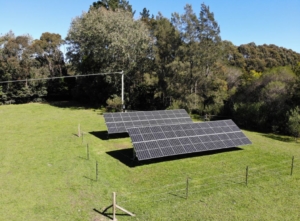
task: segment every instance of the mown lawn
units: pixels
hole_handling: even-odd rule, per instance
[[[106,215],[99,213],[112,203],[111,196],[113,191],[117,192],[117,204],[136,214],[136,217],[131,217],[118,210],[117,220],[300,220],[300,144],[288,137],[244,131],[254,145],[245,146],[228,151],[210,152],[205,154],[191,155],[133,164],[130,159],[132,155],[132,145],[128,136],[113,136],[108,140],[105,133],[106,129],[103,117],[98,110],[75,107],[62,107],[46,104],[26,104],[18,105],[0,106],[0,220],[109,220],[111,209]],[[83,139],[76,136],[79,123],[84,132]],[[249,166],[248,186],[245,183],[246,166]],[[290,176],[292,157],[295,156],[293,174]],[[187,177],[189,177],[188,198],[186,197]],[[98,180],[96,180],[96,160],[98,164]],[[90,151],[89,161],[87,157],[87,143]]]

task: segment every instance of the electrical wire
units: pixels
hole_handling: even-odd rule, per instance
[[[124,72],[122,71],[120,72],[115,72],[99,73],[92,74],[80,75],[67,76],[53,77],[44,78],[28,79],[16,80],[0,81],[0,84],[7,83],[25,82],[31,81],[48,80],[60,79],[67,78],[75,78],[79,77],[96,76],[102,75],[115,74],[123,74]]]

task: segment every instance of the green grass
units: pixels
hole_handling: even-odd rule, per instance
[[[136,217],[130,217],[118,210],[118,220],[300,220],[300,187],[300,144],[288,137],[244,131],[254,145],[244,146],[239,150],[193,155],[165,160],[152,161],[131,167],[130,161],[132,144],[129,137],[105,139],[106,128],[103,117],[98,110],[75,107],[60,107],[43,104],[18,105],[0,106],[1,127],[0,132],[0,220],[108,220],[109,218],[93,210],[101,211],[111,204],[111,195],[113,191],[117,192],[117,201],[119,205],[136,214]],[[76,136],[79,122],[84,133],[83,139]],[[293,176],[290,176],[291,157],[295,156]],[[245,185],[245,167],[249,166],[248,186]],[[188,199],[186,199],[186,177],[190,177]],[[95,170],[97,160],[99,165],[99,176],[96,182]],[[88,142],[90,151],[90,160],[86,159],[86,146]]]

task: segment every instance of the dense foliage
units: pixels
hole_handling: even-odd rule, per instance
[[[94,2],[88,11],[72,20],[67,37],[64,41],[59,34],[45,32],[37,41],[28,36],[16,36],[11,32],[0,37],[0,81],[25,80],[21,82],[0,84],[0,103],[22,103],[56,96],[62,98],[72,95],[73,99],[90,103],[97,106],[104,106],[112,110],[120,109],[121,76],[112,74],[74,79],[63,79],[48,81],[30,81],[30,79],[72,75],[80,75],[96,73],[109,73],[123,70],[125,75],[125,104],[128,109],[141,110],[176,108],[184,108],[190,112],[201,116],[210,115],[215,118],[232,118],[241,126],[250,129],[287,133],[299,136],[298,122],[300,95],[300,54],[288,49],[272,45],[257,45],[253,42],[237,46],[228,41],[222,41],[220,28],[208,6],[201,3],[200,11],[196,14],[190,4],[185,6],[183,14],[173,13],[170,20],[160,13],[155,17],[144,7],[139,19],[134,19],[131,5],[126,0],[104,0]],[[60,49],[61,44],[67,44],[66,60]]]
[[[41,101],[44,96],[48,95],[68,93],[68,86],[64,80],[47,81],[43,80],[37,81],[29,81],[32,79],[38,79],[59,76],[63,76],[67,74],[67,72],[62,53],[59,48],[63,41],[60,35],[46,32],[42,34],[39,40],[33,40],[29,35],[19,36],[16,37],[11,31],[5,35],[0,37],[0,81],[6,81],[19,80],[20,82],[11,82],[1,84],[0,91],[0,103],[21,103],[34,100]]]

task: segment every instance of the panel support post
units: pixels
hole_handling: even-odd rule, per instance
[[[133,156],[131,161],[131,165],[134,167],[135,166],[134,162],[135,164],[136,154],[136,153],[134,149],[133,150]]]

